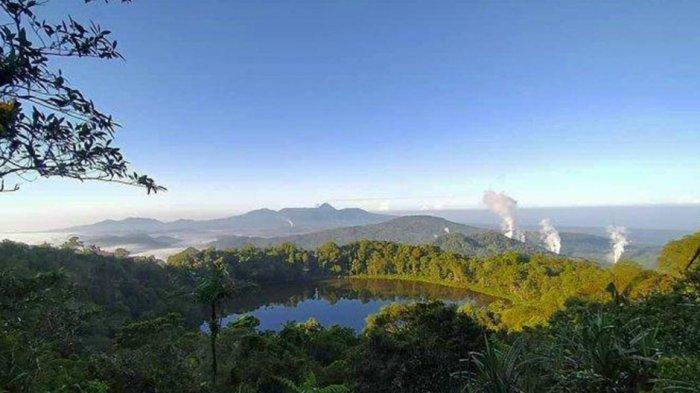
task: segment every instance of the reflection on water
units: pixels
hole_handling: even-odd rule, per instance
[[[263,287],[258,290],[238,296],[234,302],[227,307],[228,315],[221,321],[224,326],[243,315],[252,315],[260,320],[259,330],[278,330],[288,321],[304,322],[312,317],[325,326],[336,324],[352,328],[358,331],[364,327],[366,317],[378,311],[382,306],[395,302],[403,302],[437,300],[454,303],[472,302],[478,304],[486,304],[491,300],[487,296],[462,289],[422,283],[396,280],[356,279],[340,279],[312,283],[276,285]],[[201,328],[207,329],[204,323]]]

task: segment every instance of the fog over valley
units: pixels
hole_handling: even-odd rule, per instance
[[[326,203],[313,208],[259,209],[239,215],[207,220],[180,219],[171,221],[163,221],[147,218],[108,219],[85,225],[34,232],[2,232],[0,237],[30,244],[49,243],[59,245],[72,235],[77,235],[85,244],[98,246],[108,253],[120,248],[135,256],[153,256],[162,260],[188,247],[203,248],[214,246],[222,249],[249,244],[263,246],[288,242],[311,249],[330,241],[338,243],[368,239],[428,244],[448,235],[500,232],[502,218],[487,209],[395,211],[375,213],[355,208],[337,209]],[[654,259],[665,242],[692,232],[693,223],[700,222],[700,206],[694,205],[649,206],[520,208],[510,213],[517,215],[519,241],[566,255],[609,262],[610,244],[608,229],[612,224],[625,227],[629,248],[619,254],[637,258],[645,265],[654,266]],[[556,249],[542,236],[542,217],[548,217],[551,243],[553,229],[558,239]],[[409,230],[400,225],[395,218],[416,216]],[[504,250],[518,249],[516,240],[512,246],[502,246]],[[448,221],[433,223],[429,217],[444,219]],[[471,227],[463,227],[456,224],[463,224]]]

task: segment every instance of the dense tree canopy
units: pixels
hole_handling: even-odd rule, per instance
[[[683,274],[688,270],[695,270],[699,269],[700,262],[697,261],[698,257],[697,253],[700,249],[700,231],[677,240],[672,241],[666,244],[660,253],[658,261],[659,269],[673,275],[677,276]]]
[[[242,280],[259,283],[267,283],[329,277],[361,277],[398,279],[420,281],[460,287],[488,294],[500,299],[488,306],[489,310],[474,310],[499,315],[490,322],[495,326],[515,329],[545,323],[554,312],[563,308],[567,299],[577,297],[598,301],[606,301],[611,297],[606,287],[611,283],[620,294],[630,298],[637,298],[653,291],[666,289],[670,283],[666,276],[644,269],[629,261],[623,261],[609,268],[604,268],[593,262],[571,259],[550,254],[526,255],[507,253],[484,259],[472,258],[442,250],[432,245],[421,246],[366,240],[342,246],[331,243],[324,244],[315,251],[302,250],[289,243],[262,249],[249,246],[221,251],[212,249],[200,251],[189,249],[168,259],[170,266],[191,266],[203,258],[222,258],[234,275]]]
[[[7,391],[106,392],[200,392],[225,391],[275,393],[289,391],[411,392],[692,391],[700,382],[700,273],[693,270],[676,279],[624,262],[610,268],[550,255],[530,256],[511,254],[480,260],[444,252],[432,246],[410,246],[386,242],[359,242],[340,247],[329,243],[313,253],[287,245],[263,249],[248,247],[223,251],[190,249],[171,258],[168,264],[153,259],[103,255],[73,239],[64,249],[2,242],[0,248],[0,388]],[[341,276],[366,280],[378,276],[440,283],[444,285],[487,289],[500,298],[483,308],[470,304],[417,303],[389,305],[368,319],[364,332],[338,326],[322,326],[314,320],[286,325],[278,332],[259,330],[259,321],[249,315],[222,327],[214,314],[218,338],[197,328],[210,317],[212,300],[224,310],[227,296],[244,296],[230,289],[233,279],[267,285],[279,280],[302,281]],[[217,369],[211,369],[212,352],[217,352]]]

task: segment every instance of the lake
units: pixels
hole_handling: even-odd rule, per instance
[[[423,283],[398,280],[360,279],[348,278],[308,283],[265,286],[253,292],[238,296],[234,302],[227,307],[228,315],[222,319],[223,327],[244,315],[251,315],[260,320],[259,330],[280,330],[284,324],[290,321],[303,322],[313,317],[323,326],[339,325],[352,328],[359,332],[363,329],[367,316],[378,312],[383,306],[396,302],[406,303],[418,301],[439,300],[449,303],[463,303],[468,302],[481,305],[489,303],[493,298],[463,289]],[[207,331],[206,324],[202,324],[202,330]]]

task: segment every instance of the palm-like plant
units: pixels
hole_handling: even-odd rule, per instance
[[[222,302],[232,297],[236,289],[233,281],[222,258],[213,261],[209,260],[205,260],[202,264],[205,268],[206,273],[201,277],[197,286],[197,297],[201,303],[209,308],[210,312],[208,323],[210,334],[210,342],[212,358],[211,370],[212,372],[212,383],[216,384],[217,368],[216,342],[220,327],[219,308]]]
[[[472,363],[475,367],[475,376],[468,373],[460,373],[455,376],[469,379],[469,383],[464,387],[463,391],[468,392],[511,393],[518,393],[531,391],[528,387],[527,369],[528,363],[522,358],[523,344],[521,339],[516,340],[512,345],[505,348],[499,348],[486,339],[484,352],[471,352]]]
[[[279,378],[280,383],[291,393],[350,393],[349,389],[343,385],[331,385],[324,387],[317,387],[317,380],[315,374],[309,373],[303,382],[299,386],[289,379],[283,378]]]
[[[561,369],[559,384],[563,386],[580,388],[584,386],[591,391],[609,389],[624,391],[636,391],[647,387],[658,353],[656,346],[656,331],[642,328],[637,318],[627,321],[618,321],[614,315],[605,313],[596,313],[585,317],[579,326],[558,332],[552,349],[563,355],[562,363],[551,366]]]

